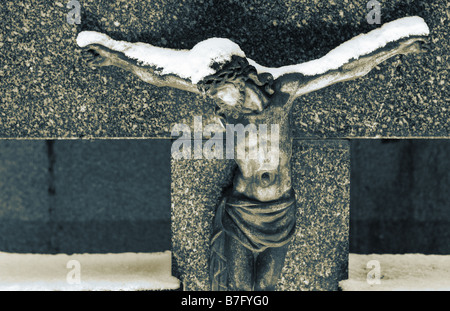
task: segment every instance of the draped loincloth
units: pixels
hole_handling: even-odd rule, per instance
[[[225,233],[237,240],[245,247],[256,253],[261,252],[270,247],[280,247],[289,243],[295,233],[296,215],[295,195],[291,189],[290,197],[268,202],[262,202],[244,197],[225,196],[222,200],[217,209],[214,218],[211,242],[210,275],[211,278],[212,290],[226,290],[227,284],[226,260],[224,253]]]

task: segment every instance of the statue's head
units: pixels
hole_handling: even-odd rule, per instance
[[[220,109],[218,113],[237,118],[238,115],[249,113],[257,113],[262,111],[267,105],[269,101],[269,97],[274,93],[273,84],[273,78],[271,74],[267,73],[258,74],[254,66],[251,66],[246,59],[238,56],[232,56],[231,60],[218,68],[215,74],[205,77],[198,85],[199,89],[215,100]]]

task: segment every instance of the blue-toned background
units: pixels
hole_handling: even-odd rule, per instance
[[[139,140],[47,141],[43,140],[31,141],[18,141],[0,141],[0,251],[58,253],[148,251],[166,250],[170,248],[170,140]]]
[[[95,140],[91,141],[71,140],[0,140],[0,251],[12,252],[65,253],[99,252],[150,252],[170,249],[170,140],[151,139],[147,140]],[[351,167],[350,251],[358,253],[421,253],[450,254],[450,146],[450,140],[351,140]]]

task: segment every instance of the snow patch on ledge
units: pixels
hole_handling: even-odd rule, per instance
[[[109,254],[75,254],[71,255],[63,254],[50,255],[44,254],[28,254],[0,253],[0,291],[10,290],[17,291],[78,291],[85,290],[89,291],[108,290],[114,291],[149,290],[158,290],[179,289],[180,281],[171,275],[171,251],[160,253],[131,253]],[[73,266],[67,264],[72,260],[77,260],[80,265],[80,284],[71,284],[66,280],[69,273],[69,280],[73,280],[70,276],[71,271],[75,271]]]
[[[139,290],[171,290],[180,288],[180,281],[171,275],[171,251],[159,253],[131,253],[109,254],[75,254],[71,255],[61,254],[54,255],[40,254],[28,254],[0,253],[0,291],[10,290],[19,291],[74,291],[85,290],[90,291],[103,290],[120,291]],[[376,291],[409,290],[423,291],[428,290],[450,290],[450,255],[439,255],[405,254],[400,255],[384,254],[373,254],[369,255],[349,254],[349,278],[339,283],[340,288],[345,291],[361,290]],[[367,268],[367,263],[373,259],[379,262],[381,275],[380,284],[367,284],[367,275],[373,268]],[[72,260],[77,260],[80,264],[80,284],[69,284],[66,277],[74,268],[66,265]]]
[[[251,60],[248,61],[256,68],[259,73],[266,72],[271,73],[275,79],[287,73],[300,73],[308,76],[322,74],[328,71],[337,69],[348,62],[352,59],[357,59],[387,45],[388,43],[413,36],[425,36],[429,34],[429,29],[423,18],[416,16],[401,18],[385,24],[381,27],[373,30],[365,34],[361,34],[343,43],[328,53],[322,58],[295,65],[284,66],[277,68],[264,67]]]
[[[340,282],[339,285],[342,290],[347,291],[446,291],[450,290],[450,255],[439,255],[405,254],[398,255],[388,254],[374,254],[368,255],[350,254],[349,259],[349,279]],[[380,272],[380,284],[369,284],[367,281],[367,275],[375,268],[371,265],[367,266],[370,260],[375,260],[379,262]]]
[[[136,60],[142,65],[146,65],[154,67],[158,69],[158,73],[162,75],[174,74],[182,78],[188,79],[195,84],[207,76],[215,73],[215,70],[210,67],[214,63],[224,63],[231,60],[231,56],[234,55],[245,57],[244,53],[237,44],[228,39],[222,38],[211,38],[198,43],[190,50],[178,50],[158,47],[145,43],[132,43],[124,41],[118,41],[111,39],[108,35],[93,31],[83,31],[78,34],[77,43],[80,47],[85,47],[91,44],[100,44],[112,50],[124,53],[128,57]]]

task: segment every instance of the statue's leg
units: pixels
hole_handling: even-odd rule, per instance
[[[227,260],[228,280],[228,290],[235,291],[250,291],[253,289],[254,267],[254,257],[253,252],[245,247],[238,241],[226,234],[225,241],[225,255]]]
[[[283,267],[286,255],[288,248],[288,244],[281,247],[273,248],[269,248],[258,254],[256,261],[255,291],[274,291]]]

